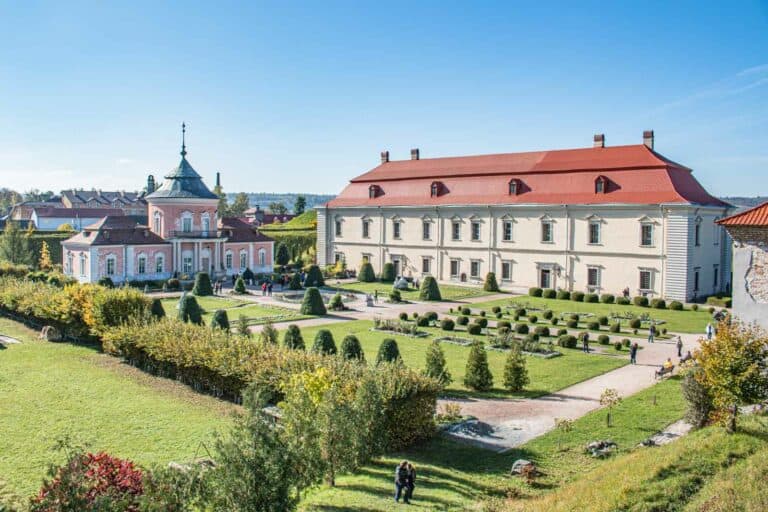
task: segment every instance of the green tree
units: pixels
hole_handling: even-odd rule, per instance
[[[13,190],[4,187],[0,189],[0,214],[4,214],[8,213],[11,208],[18,203],[22,202],[23,198],[19,193]]]
[[[11,221],[7,221],[3,232],[0,236],[0,260],[7,261],[11,263],[18,264],[31,265],[33,258],[32,254],[30,250],[29,239],[26,235],[19,230],[15,222]]]
[[[433,340],[427,348],[425,356],[426,361],[424,373],[425,375],[438,381],[441,385],[446,386],[452,382],[452,377],[446,366],[446,358],[439,341]]]
[[[390,338],[385,338],[382,342],[379,347],[376,360],[376,364],[401,361],[401,358],[398,345],[394,339]]]
[[[220,329],[225,331],[229,331],[230,325],[228,317],[226,310],[220,309],[214,310],[211,320],[210,327],[213,329]]]
[[[519,342],[512,342],[509,352],[506,359],[504,371],[504,384],[505,388],[512,392],[517,392],[523,390],[529,383],[529,379],[525,357],[522,352]]]
[[[289,280],[288,286],[290,290],[302,290],[301,277],[299,272],[295,272],[291,277],[290,282]]]
[[[228,217],[242,217],[246,211],[249,207],[249,199],[247,193],[241,192],[236,194],[235,198],[233,202],[229,207],[228,212]]]
[[[202,325],[202,311],[194,296],[184,293],[181,297],[179,302],[178,317],[183,322],[196,324],[198,325]]]
[[[195,296],[208,296],[213,295],[213,290],[211,281],[210,276],[207,272],[198,272],[195,277],[195,282],[193,287],[192,292]]]
[[[279,333],[270,320],[267,320],[264,324],[262,329],[260,333],[260,339],[262,343],[266,345],[269,344],[276,345],[278,341],[279,337]]]
[[[276,201],[269,203],[268,207],[270,211],[274,214],[279,215],[285,215],[288,211],[288,209],[283,202]]]
[[[695,428],[701,428],[706,425],[714,408],[712,398],[707,387],[700,380],[701,367],[696,364],[685,370],[681,385],[682,392],[687,404],[685,419],[689,423]]]
[[[234,288],[235,293],[240,294],[246,294],[247,290],[244,279],[242,277],[238,277],[236,280]]]
[[[311,352],[324,355],[335,355],[337,351],[336,345],[332,333],[327,329],[320,329],[315,336]]]
[[[24,193],[24,200],[26,201],[43,202],[48,200],[55,195],[52,191],[41,191],[38,189],[34,188]]]
[[[227,196],[223,189],[220,185],[216,185],[213,190],[214,194],[218,196],[219,200],[217,210],[219,218],[231,217],[229,205]]]
[[[442,300],[441,294],[436,280],[433,276],[426,276],[422,282],[420,286],[419,296],[420,300],[429,301],[438,301]]]
[[[321,287],[325,285],[323,274],[318,265],[311,265],[307,272],[305,279],[304,286],[307,287]]]
[[[304,213],[306,208],[306,198],[302,195],[298,195],[295,200],[294,207],[294,215],[300,215]]]
[[[281,242],[277,244],[275,255],[275,263],[280,266],[287,265],[290,260],[290,255],[288,247],[285,243]]]
[[[375,282],[376,278],[374,270],[372,265],[369,261],[365,260],[361,265],[358,274],[358,280],[362,282]]]
[[[154,298],[151,303],[150,312],[152,316],[156,319],[164,318],[166,315],[164,308],[160,299],[158,298]]]
[[[383,265],[380,278],[381,282],[390,283],[394,282],[396,277],[395,272],[394,263],[388,262]]]
[[[499,292],[499,288],[495,273],[493,272],[488,272],[485,279],[484,286],[484,290],[490,292]]]
[[[478,391],[489,391],[493,385],[493,377],[489,368],[486,351],[483,343],[479,341],[475,341],[472,345],[469,353],[465,371],[464,382],[465,387]]]
[[[343,338],[341,346],[341,354],[344,360],[352,360],[365,361],[364,351],[363,350],[359,340],[355,335],[349,334]]]
[[[251,333],[249,329],[249,321],[246,315],[240,314],[237,321],[237,330],[240,335],[250,339],[251,337]]]
[[[721,322],[718,327],[716,336],[710,340],[701,340],[700,348],[696,350],[694,357],[701,370],[696,376],[708,390],[717,409],[724,412],[722,417],[730,434],[736,431],[738,410],[740,405],[756,403],[768,397],[768,380],[765,375],[768,370],[768,360],[765,355],[768,351],[768,338],[764,330],[735,321],[731,323]]]
[[[283,341],[283,345],[285,348],[297,350],[305,350],[305,343],[299,327],[294,324],[290,324],[287,328],[284,335]]]
[[[320,316],[325,315],[327,311],[321,295],[319,291],[316,287],[310,287],[306,289],[300,311],[301,315],[307,315]]]
[[[602,393],[600,397],[600,406],[607,408],[606,425],[611,428],[612,425],[612,412],[614,408],[621,404],[622,398],[616,389],[610,388],[606,388]]]

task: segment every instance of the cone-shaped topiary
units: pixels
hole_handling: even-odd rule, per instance
[[[101,277],[98,281],[97,284],[108,288],[115,288],[113,280],[109,277],[107,276],[103,276],[105,277]]]
[[[396,277],[395,274],[395,268],[393,263],[388,262],[383,265],[380,278],[382,282],[390,283],[394,282]]]
[[[486,351],[482,342],[476,341],[472,346],[469,353],[464,378],[464,385],[468,388],[478,391],[487,391],[491,389],[493,385],[493,377],[489,369]]]
[[[152,300],[150,312],[153,318],[159,319],[165,317],[166,315],[164,308],[160,299],[156,298]]]
[[[309,315],[320,316],[325,315],[327,311],[320,293],[316,287],[308,287],[305,293],[301,307],[300,313],[304,315]]]
[[[522,391],[529,382],[529,378],[527,370],[525,357],[522,353],[521,348],[519,343],[513,342],[505,363],[504,374],[504,387],[510,391],[515,392]]]
[[[195,282],[193,287],[192,292],[195,296],[206,296],[213,295],[213,290],[209,274],[206,272],[198,272],[195,277]]]
[[[495,273],[493,272],[488,272],[486,276],[483,288],[485,291],[492,292],[499,292],[499,288]]]
[[[372,265],[369,261],[364,261],[361,266],[358,273],[358,280],[362,282],[374,282],[376,279],[375,273]]]
[[[398,346],[395,340],[391,338],[385,338],[382,342],[378,350],[376,361],[376,365],[386,362],[395,362],[401,359]]]
[[[305,350],[305,344],[299,326],[292,324],[288,326],[284,336],[283,343],[284,347],[287,348],[297,350]]]
[[[180,299],[179,306],[179,319],[184,322],[202,325],[202,311],[194,296],[184,293]]]
[[[210,325],[212,329],[220,329],[228,331],[230,327],[228,316],[226,311],[222,309],[217,309],[213,314]]]
[[[238,277],[236,280],[234,288],[235,293],[240,294],[245,294],[248,292],[247,291],[244,279],[242,277]]]
[[[289,250],[287,246],[284,242],[280,242],[277,246],[275,250],[275,263],[282,266],[288,264],[290,260],[290,255]]]
[[[331,332],[326,329],[321,329],[316,334],[312,348],[312,352],[324,355],[335,355],[337,351],[335,342]]]
[[[341,354],[344,359],[353,360],[365,361],[365,358],[363,350],[359,340],[356,336],[349,334],[343,340],[341,346]]]
[[[272,345],[276,345],[278,341],[279,335],[278,331],[270,320],[267,320],[264,324],[259,336],[261,342],[266,345],[270,344]]]
[[[445,386],[452,382],[452,377],[446,366],[446,361],[444,353],[438,341],[434,340],[428,347],[426,353],[426,363],[424,373],[425,375],[434,379],[441,383],[441,385]]]
[[[304,286],[308,288],[311,287],[319,287],[324,286],[325,282],[322,273],[320,269],[317,265],[312,265],[309,269],[306,276]]]
[[[251,269],[250,268],[246,268],[243,273],[242,276],[245,281],[251,283],[255,276]]]
[[[419,300],[432,301],[438,301],[442,300],[440,291],[437,282],[434,277],[430,276],[426,276],[422,282],[420,287],[419,296]]]
[[[344,304],[343,299],[340,293],[336,293],[331,299],[327,308],[333,311],[342,311],[346,309],[346,307]]]
[[[290,281],[288,286],[290,290],[301,290],[302,288],[301,277],[299,272],[295,272],[291,277]]]

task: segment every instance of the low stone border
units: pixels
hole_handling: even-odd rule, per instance
[[[377,329],[372,327],[372,328],[368,329],[373,332],[383,333],[401,336],[413,338],[420,338],[418,339],[429,337],[431,333],[425,332],[420,332],[414,335],[415,334],[406,333],[395,331],[383,329]]]

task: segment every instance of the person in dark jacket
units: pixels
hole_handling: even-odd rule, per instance
[[[402,496],[404,503],[408,503],[407,491],[408,479],[408,461],[403,461],[396,467],[395,474],[395,501],[399,502]]]
[[[650,343],[654,343],[654,338],[656,334],[656,330],[655,326],[652,322],[649,327],[648,334],[648,342]]]
[[[630,363],[633,364],[637,364],[637,360],[636,360],[638,348],[638,343],[636,342],[630,346]]]
[[[582,334],[582,346],[583,352],[588,353],[589,353],[589,336],[586,332]]]
[[[680,336],[678,336],[677,339],[676,347],[677,349],[677,354],[679,358],[682,357],[683,342]]]
[[[416,473],[414,466],[410,463],[407,464],[408,474],[406,484],[406,488],[405,495],[404,499],[405,503],[410,503],[412,498],[415,486]]]

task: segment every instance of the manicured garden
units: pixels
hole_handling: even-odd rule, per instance
[[[209,324],[214,312],[219,309],[226,310],[230,323],[234,323],[242,315],[246,316],[250,325],[262,324],[268,320],[274,323],[300,320],[309,317],[301,314],[297,310],[275,306],[258,304],[248,301],[210,296],[195,297],[203,312],[202,318],[205,325]],[[179,302],[179,298],[166,298],[161,301],[167,315],[174,316]]]
[[[37,491],[50,463],[64,460],[52,448],[56,441],[68,437],[94,451],[105,450],[116,455],[130,458],[146,466],[164,465],[171,461],[191,461],[201,443],[209,443],[213,431],[227,426],[234,405],[198,393],[172,380],[150,376],[90,347],[39,341],[36,332],[8,319],[0,318],[0,333],[20,339],[22,343],[9,345],[0,351],[0,454],[0,474],[15,494],[27,496]]]
[[[334,285],[334,279],[326,279],[326,286],[333,289],[348,292],[373,295],[378,290],[379,301],[384,301],[389,300],[389,295],[393,288],[393,284],[389,283],[376,281],[372,282],[361,282],[359,281]],[[443,301],[456,301],[469,298],[486,296],[492,294],[478,287],[463,286],[440,283],[439,288]],[[411,287],[406,290],[399,290],[403,300],[412,301],[419,301],[419,289]]]
[[[501,351],[488,350],[489,367],[494,377],[494,389],[487,393],[470,392],[462,384],[470,347],[444,342],[440,344],[445,354],[448,369],[454,380],[447,388],[446,394],[461,395],[469,393],[475,396],[538,396],[556,391],[627,364],[628,360],[623,357],[615,357],[583,354],[580,350],[559,349],[564,355],[551,359],[530,356],[526,358],[530,383],[526,390],[513,395],[502,388],[502,382],[506,353]],[[385,338],[394,338],[398,345],[401,357],[407,366],[420,369],[424,367],[426,351],[433,339],[452,334],[437,327],[419,327],[430,336],[419,338],[371,330],[374,325],[372,321],[360,320],[355,321],[304,328],[302,334],[305,340],[312,340],[319,329],[328,329],[332,334],[338,346],[347,334],[354,334],[360,341],[369,363],[373,363],[380,344]],[[469,338],[482,340],[486,337],[482,336],[469,336]]]

